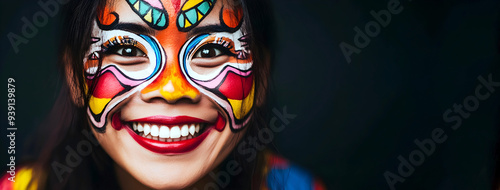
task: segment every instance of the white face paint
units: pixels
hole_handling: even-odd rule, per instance
[[[180,63],[181,68],[188,81],[202,92],[216,101],[224,110],[229,117],[231,127],[236,130],[242,128],[250,118],[248,114],[253,105],[253,99],[254,87],[252,69],[252,60],[248,50],[245,35],[239,30],[233,33],[222,32],[220,33],[204,34],[194,37],[183,46],[179,55],[181,56]],[[204,54],[225,55],[225,57],[207,62],[198,59],[202,58]]]
[[[113,30],[109,31],[105,31],[93,32],[101,35],[93,38],[97,40],[91,47],[90,52],[90,57],[84,60],[85,75],[87,80],[87,84],[97,81],[94,91],[89,102],[89,106],[87,112],[92,123],[96,127],[103,130],[110,112],[114,107],[134,93],[142,89],[152,82],[156,77],[165,64],[164,53],[157,40],[153,37],[142,35],[138,35],[130,32],[119,30]],[[99,71],[97,71],[99,58],[105,59]],[[122,55],[111,55],[113,53]]]

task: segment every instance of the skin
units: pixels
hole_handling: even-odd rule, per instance
[[[227,156],[234,148],[246,132],[246,127],[239,130],[232,130],[230,123],[230,117],[216,101],[189,83],[179,67],[178,55],[182,45],[191,37],[188,32],[179,32],[175,24],[177,16],[171,2],[167,0],[163,0],[162,3],[169,14],[170,27],[160,30],[152,30],[148,35],[156,38],[167,56],[165,66],[156,79],[143,88],[134,92],[111,110],[103,131],[95,126],[91,129],[103,148],[115,162],[115,169],[119,183],[123,189],[179,189],[191,187],[201,187],[212,179],[207,176],[208,172],[213,171]],[[112,127],[111,116],[116,113],[120,113],[120,120],[127,121],[156,115],[169,116],[189,116],[202,119],[211,122],[215,122],[219,114],[223,116],[226,125],[220,132],[213,129],[199,146],[193,150],[179,154],[161,154],[153,152],[139,145],[126,130],[118,130]],[[125,0],[116,0],[108,9],[112,10],[118,14],[120,23],[133,23],[147,28],[149,27],[131,8]],[[196,27],[220,24],[220,11],[223,5],[229,7],[224,1],[220,0],[214,4],[213,9]],[[132,59],[136,62],[148,62],[148,58],[139,56],[131,57],[124,57],[115,53],[102,58],[104,66],[125,59]],[[226,56],[218,56],[213,58],[192,59],[193,63],[208,64],[219,63],[230,59]],[[210,73],[214,68],[193,66],[193,71],[200,74]],[[145,66],[137,65],[130,70],[142,70]],[[180,3],[181,7],[186,1],[182,0]]]

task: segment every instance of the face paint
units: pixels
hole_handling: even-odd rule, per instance
[[[133,94],[139,92],[144,94],[156,90],[170,91],[161,93],[166,100],[187,97],[195,98],[201,92],[210,98],[221,107],[227,117],[229,125],[233,131],[241,129],[248,121],[250,117],[249,113],[253,106],[255,86],[252,70],[252,61],[248,46],[248,36],[243,33],[242,12],[240,8],[234,10],[221,8],[219,16],[220,25],[226,32],[212,32],[200,34],[185,41],[181,38],[187,38],[187,32],[198,25],[212,10],[216,0],[188,0],[180,7],[178,1],[170,1],[166,9],[177,11],[177,19],[170,22],[176,22],[178,28],[169,28],[168,13],[160,0],[125,0],[133,11],[150,27],[159,31],[155,37],[119,30],[112,28],[119,22],[119,15],[108,9],[101,13],[97,20],[94,33],[95,40],[87,57],[84,61],[87,86],[95,85],[95,89],[92,93],[87,111],[92,123],[99,132],[103,132],[113,110]],[[120,59],[106,61],[111,52],[115,54],[123,54],[128,52],[144,53],[143,59],[147,57],[147,61],[138,62],[131,61],[138,57],[121,55]],[[174,48],[178,57],[167,58],[163,47],[168,47],[170,52]],[[202,60],[206,55],[215,57],[209,67],[204,66]],[[97,70],[99,58],[104,60],[101,69]],[[176,86],[176,89],[163,88],[170,86]],[[213,51],[206,48],[216,48]]]
[[[137,15],[139,15],[143,21],[147,23],[151,28],[159,30],[167,28],[169,23],[168,18],[168,14],[160,0],[126,0],[127,2]]]
[[[245,42],[246,38],[240,30],[233,33],[223,33],[203,34],[195,37],[186,43],[181,52],[181,68],[191,84],[197,87],[202,92],[217,102],[224,110],[229,117],[231,123],[232,129],[236,130],[241,128],[248,120],[248,114],[253,105],[254,85],[252,70],[252,60]],[[193,61],[194,57],[201,53],[200,48],[215,45],[221,48],[226,48],[222,51],[228,51],[229,57],[227,62],[221,64],[212,69],[212,71],[203,73],[197,72],[193,69],[196,65]]]
[[[209,14],[213,7],[216,2],[216,0],[187,0],[183,5],[177,19],[177,26],[180,31],[188,31],[198,25],[205,17],[205,16]]]
[[[154,80],[163,66],[163,53],[157,41],[153,38],[143,35],[138,35],[129,32],[118,30],[102,31],[102,37],[100,41],[105,41],[100,45],[95,42],[90,51],[91,53],[88,60],[84,60],[85,64],[85,74],[87,81],[87,87],[95,84],[95,89],[91,95],[87,111],[93,124],[96,128],[104,130],[102,127],[106,124],[107,117],[109,113],[113,108],[132,94],[145,87]],[[97,74],[98,60],[95,59],[103,56],[97,56],[108,54],[110,50],[126,51],[127,48],[134,47],[143,52],[148,59],[146,63],[128,63],[124,60],[120,60],[108,63],[104,61],[101,69]],[[134,68],[141,64],[141,69]]]

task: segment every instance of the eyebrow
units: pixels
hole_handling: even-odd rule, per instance
[[[111,30],[116,29],[123,30],[139,34],[152,35],[153,35],[157,32],[154,29],[137,24],[133,23],[119,23],[113,26],[112,26]]]
[[[188,36],[192,36],[204,33],[221,32],[230,32],[230,28],[219,25],[213,24],[215,25],[209,25],[200,27],[196,27],[191,30],[188,32]]]

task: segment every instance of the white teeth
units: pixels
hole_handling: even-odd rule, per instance
[[[161,126],[159,133],[160,138],[169,138],[170,134],[170,130],[169,128],[165,126]]]
[[[186,124],[182,126],[181,130],[181,134],[184,138],[185,137],[189,135],[189,129],[188,124],[187,126]]]
[[[137,126],[137,131],[139,132],[143,132],[144,130],[143,126],[139,123]]]
[[[170,134],[170,138],[177,138],[181,137],[181,132],[179,126],[175,126],[171,128]]]
[[[158,137],[159,131],[159,129],[157,125],[152,125],[151,130],[151,135],[154,137]]]
[[[145,123],[137,123],[135,122],[131,124],[134,131],[138,131],[143,137],[151,139],[158,140],[164,142],[175,142],[190,139],[195,137],[195,134],[199,133],[201,128],[202,128],[203,124],[197,123],[189,124],[185,124],[181,126],[176,126],[170,127],[165,125],[161,125]]]
[[[144,124],[144,136],[146,136],[150,133],[151,129],[149,125],[148,124]]]
[[[193,124],[191,124],[189,128],[189,133],[192,135],[194,135],[195,131],[195,125]]]

